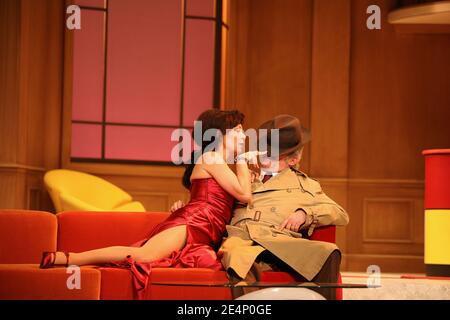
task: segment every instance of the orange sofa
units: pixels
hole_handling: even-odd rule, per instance
[[[113,245],[128,245],[146,237],[152,228],[167,217],[169,213],[157,212],[63,212],[56,214],[38,211],[18,210],[0,210],[0,299],[54,299],[109,300],[134,299],[131,272],[120,268],[81,266],[80,288],[69,289],[66,283],[70,275],[63,266],[49,269],[38,269],[42,252],[59,250],[78,252]],[[178,299],[182,300],[203,299],[216,299],[227,300],[232,299],[230,290],[226,288],[174,287],[151,285],[145,299]],[[169,280],[227,280],[226,272],[202,269],[153,268],[150,282]],[[315,230],[312,239],[335,242],[335,227],[327,227]],[[276,272],[266,272],[264,278],[268,281],[293,281],[294,277],[286,273]],[[337,290],[337,298],[341,300],[341,291]]]

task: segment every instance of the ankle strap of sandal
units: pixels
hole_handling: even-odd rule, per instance
[[[69,253],[64,251],[65,252],[63,252],[66,257],[66,262],[65,267],[68,267],[69,263]]]

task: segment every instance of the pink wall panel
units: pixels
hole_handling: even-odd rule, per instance
[[[163,125],[179,125],[181,73],[181,33],[182,9],[180,0],[125,0],[109,0],[108,58],[107,101],[107,122],[137,123]]]
[[[106,6],[106,0],[75,0],[71,2],[80,6],[86,6],[98,8],[105,8]]]
[[[171,154],[172,148],[178,144],[178,142],[171,142],[171,134],[176,129],[166,128],[159,128],[116,126],[111,125],[106,127],[105,152],[105,157],[109,159],[143,160],[152,161],[171,161]]]
[[[215,26],[214,21],[191,19],[186,19],[186,39],[185,62],[184,97],[183,126],[192,126],[194,121],[202,111],[213,107],[214,64],[214,50]]]
[[[71,157],[88,158],[101,158],[102,129],[102,125],[82,124],[76,124],[72,124],[71,151]]]
[[[103,85],[104,81],[104,29],[105,15],[103,12],[88,10],[82,10],[81,30],[77,30],[73,31],[74,36],[73,47],[73,82],[72,105],[72,120],[78,120],[101,121],[102,117],[103,95],[104,89]]]
[[[215,17],[215,0],[186,0],[186,11],[187,15],[199,16],[210,17]]]

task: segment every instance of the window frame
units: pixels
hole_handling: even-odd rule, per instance
[[[64,53],[63,98],[61,158],[62,167],[67,168],[86,171],[86,168],[94,168],[102,173],[102,167],[122,170],[126,165],[126,171],[134,171],[138,167],[137,172],[148,174],[161,174],[165,176],[178,176],[183,168],[170,162],[146,160],[109,159],[105,158],[105,133],[107,125],[119,125],[157,128],[158,127],[180,129],[178,128],[192,129],[192,126],[183,126],[184,82],[185,49],[186,35],[186,19],[203,19],[215,21],[213,93],[213,99],[212,104],[214,108],[224,109],[225,83],[224,72],[226,68],[227,53],[223,49],[223,29],[229,30],[228,17],[224,17],[223,10],[224,1],[229,6],[228,0],[215,0],[215,17],[209,17],[193,15],[187,15],[187,9],[186,0],[180,0],[182,5],[182,58],[180,78],[181,84],[179,127],[130,123],[106,122],[106,86],[107,68],[108,6],[109,0],[105,0],[105,8],[80,5],[80,10],[95,10],[105,12],[105,33],[104,39],[105,43],[104,50],[104,75],[102,121],[94,121],[72,120],[73,56],[73,31],[64,28]],[[79,124],[94,124],[102,126],[102,133],[101,158],[83,158],[71,156],[72,123]],[[148,165],[160,167],[148,173]],[[66,7],[73,4],[75,0],[66,0]],[[162,166],[166,167],[170,171],[162,170]]]

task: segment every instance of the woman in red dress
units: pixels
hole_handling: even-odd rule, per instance
[[[246,204],[251,200],[251,189],[250,174],[247,163],[248,157],[238,157],[236,163],[236,175],[227,164],[243,152],[245,143],[245,137],[242,126],[244,115],[237,111],[208,110],[200,115],[199,120],[202,124],[202,137],[204,132],[222,133],[216,136],[217,147],[214,152],[204,150],[211,141],[196,143],[202,146],[202,151],[198,159],[188,166],[183,177],[183,183],[190,191],[190,200],[188,204],[172,213],[166,220],[155,227],[146,238],[129,246],[114,246],[77,253],[57,252],[44,252],[40,267],[49,268],[58,265],[106,265],[124,268],[128,268],[132,271],[134,284],[138,299],[143,299],[152,267],[191,267],[210,268],[219,270],[223,267],[216,255],[215,249],[219,246],[227,225],[230,220],[235,199]]]

